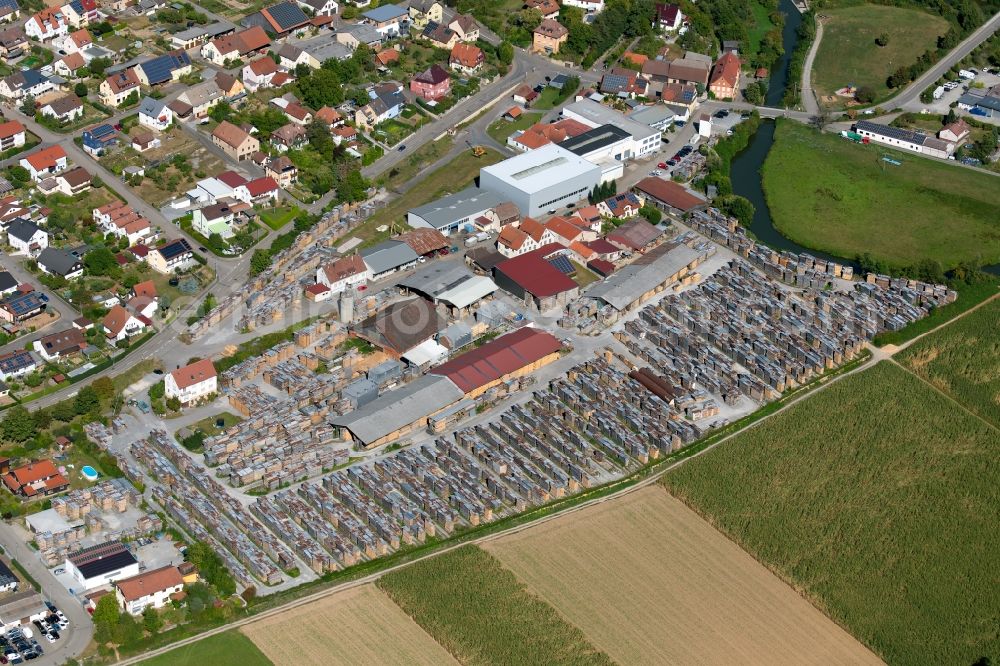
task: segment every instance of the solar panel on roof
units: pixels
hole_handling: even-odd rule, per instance
[[[547,261],[563,274],[568,275],[575,273],[575,270],[569,260],[565,255],[559,255],[548,259]]]
[[[23,351],[19,351],[8,357],[0,358],[0,369],[6,374],[10,374],[35,365],[34,360],[28,352]]]
[[[290,2],[285,2],[280,4],[267,8],[269,14],[281,28],[285,31],[308,21],[307,17],[299,6]]]
[[[184,239],[180,239],[164,246],[159,249],[160,253],[165,259],[169,260],[191,250],[189,244]]]

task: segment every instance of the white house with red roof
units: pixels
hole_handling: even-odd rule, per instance
[[[39,182],[50,176],[65,170],[68,165],[68,158],[64,149],[59,144],[33,152],[20,160],[18,164],[28,170],[33,181]]]
[[[266,88],[271,87],[271,82],[273,78],[279,71],[278,66],[270,56],[265,56],[245,65],[242,71],[242,80],[245,87],[248,91],[253,92],[261,88]]]
[[[78,28],[87,26],[98,21],[100,17],[96,0],[74,0],[74,1],[64,5],[60,8],[65,20],[71,27]]]
[[[341,292],[349,287],[364,284],[372,277],[371,271],[359,254],[341,258],[334,262],[317,268],[316,283],[326,286],[334,293]]]
[[[176,398],[184,405],[189,405],[218,392],[217,374],[211,359],[203,359],[187,366],[174,370],[165,377],[164,381],[165,395],[167,399]]]
[[[26,141],[26,131],[24,125],[18,121],[14,120],[4,122],[0,123],[0,151],[5,151],[11,148],[20,147],[24,145]]]
[[[151,324],[147,318],[141,315],[135,315],[120,305],[114,305],[102,321],[105,334],[107,339],[116,342],[128,339],[132,336],[140,334]]]
[[[53,46],[57,49],[63,51],[68,55],[81,52],[93,45],[93,40],[91,35],[88,30],[82,29],[65,35],[57,39],[53,42]]]
[[[67,34],[69,25],[61,10],[57,8],[45,8],[32,16],[25,24],[25,34],[29,37],[43,42],[61,37]]]
[[[250,181],[235,188],[233,195],[236,199],[252,205],[265,203],[272,200],[276,202],[279,197],[280,189],[276,181],[272,177],[265,176]]]

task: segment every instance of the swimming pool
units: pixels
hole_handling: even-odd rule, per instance
[[[91,466],[86,465],[81,468],[81,472],[84,477],[89,481],[95,481],[99,476],[98,472]]]

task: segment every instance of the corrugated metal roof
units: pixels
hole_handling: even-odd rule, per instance
[[[362,257],[372,273],[376,275],[416,262],[418,257],[412,248],[404,242],[389,240],[361,252]]]
[[[495,270],[500,272],[537,298],[544,298],[575,289],[577,284],[547,261],[545,257],[567,249],[556,243],[552,243],[538,249],[502,262],[496,266]]]
[[[624,310],[646,293],[662,283],[667,277],[676,273],[699,257],[699,252],[684,245],[673,246],[664,244],[648,253],[632,264],[623,268],[600,283],[594,285],[587,293],[588,297],[600,299],[619,310]]]
[[[461,389],[467,393],[519,370],[561,349],[561,342],[548,332],[526,327],[498,338],[476,349],[470,351],[431,370],[434,374],[448,377]]]
[[[348,429],[357,439],[364,443],[375,441],[436,412],[464,397],[464,392],[448,378],[436,375],[426,375],[395,390],[386,393],[367,405],[345,415],[332,417],[330,421],[333,425]]]

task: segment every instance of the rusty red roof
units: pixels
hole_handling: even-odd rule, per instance
[[[559,243],[550,243],[538,249],[504,261],[497,265],[494,269],[500,272],[537,298],[543,298],[572,290],[578,286],[575,282],[548,262],[545,258],[567,249]]]
[[[465,353],[433,369],[432,374],[445,376],[467,393],[513,373],[542,359],[547,356],[560,350],[562,346],[559,340],[546,331],[526,327],[500,337],[478,348]]]

